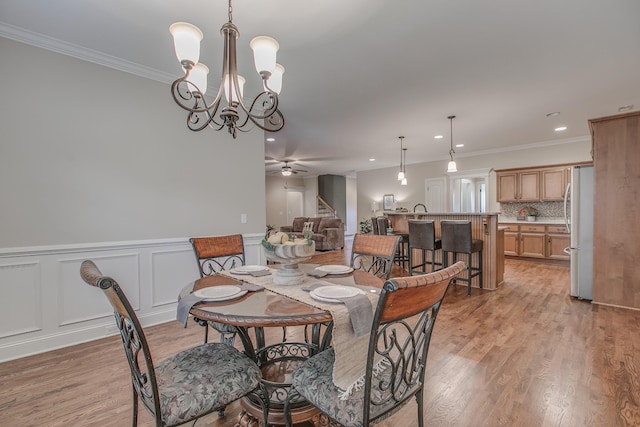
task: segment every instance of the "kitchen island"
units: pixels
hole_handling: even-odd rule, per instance
[[[440,239],[440,220],[465,220],[471,222],[472,232],[472,238],[483,240],[483,289],[494,290],[504,281],[504,252],[503,231],[498,229],[498,220],[499,212],[468,213],[434,213],[412,212],[384,211],[384,215],[389,219],[394,233],[408,233],[408,220],[430,220],[434,221],[436,237]],[[415,260],[414,264],[418,264],[421,256],[420,251],[415,251],[413,255]],[[479,277],[475,277],[472,281],[472,287],[478,288]],[[437,262],[441,262],[441,251],[437,251],[436,256]],[[459,255],[459,259],[468,262],[464,255]]]

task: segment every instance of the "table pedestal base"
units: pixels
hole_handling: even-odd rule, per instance
[[[262,418],[262,410],[247,398],[243,398],[240,403],[243,409],[239,415],[236,427],[260,427]],[[311,405],[306,405],[298,408],[292,408],[291,413],[292,424],[296,424],[311,420],[315,426],[320,426],[325,427],[334,426],[339,427],[339,425],[331,424],[317,424],[315,420],[320,418],[320,414],[317,408]],[[268,425],[285,425],[284,411],[280,408],[271,408],[269,412]]]
[[[304,272],[299,269],[298,264],[283,264],[281,268],[277,270],[274,276],[274,283],[280,285],[298,285],[302,283],[305,275]]]

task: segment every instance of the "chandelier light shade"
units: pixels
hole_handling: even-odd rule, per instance
[[[453,119],[457,116],[451,115],[453,116],[447,116],[450,121],[450,149],[449,153],[450,157],[450,160],[448,164],[447,171],[449,173],[453,172],[457,172],[457,166],[455,161],[453,155],[455,152],[453,148],[453,129],[452,125]]]
[[[243,101],[243,88],[245,80],[237,71],[236,41],[239,36],[238,28],[233,24],[231,0],[228,0],[228,22],[220,29],[224,42],[222,74],[220,80],[220,86],[214,99],[208,104],[204,97],[207,90],[208,67],[200,62],[200,44],[204,34],[192,24],[181,22],[174,23],[168,28],[174,40],[175,54],[183,69],[185,74],[173,82],[171,88],[173,99],[182,108],[188,111],[187,126],[191,131],[199,131],[209,127],[216,130],[220,130],[226,127],[229,133],[236,139],[237,131],[248,132],[254,125],[265,131],[274,132],[281,130],[284,125],[284,117],[278,107],[278,96],[282,88],[282,79],[285,69],[281,65],[276,63],[276,55],[280,45],[275,39],[265,36],[258,36],[251,40],[250,45],[253,51],[256,70],[262,79],[264,91],[260,93],[248,104]],[[224,92],[225,106],[222,98]]]
[[[404,179],[405,177],[403,165],[403,142],[404,136],[399,136],[400,141],[401,145],[400,150],[400,164],[399,171],[397,179],[400,181]]]

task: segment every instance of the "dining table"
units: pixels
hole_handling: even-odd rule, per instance
[[[237,297],[221,301],[202,300],[194,304],[188,311],[195,321],[203,325],[210,321],[235,326],[244,352],[260,366],[263,376],[261,385],[269,400],[268,425],[285,425],[284,404],[289,394],[291,374],[304,360],[332,346],[336,353],[336,361],[333,368],[334,383],[347,394],[357,386],[366,365],[366,355],[370,331],[365,324],[366,333],[357,332],[352,305],[329,299],[319,300],[316,294],[318,288],[325,286],[338,286],[358,293],[358,304],[361,311],[364,296],[365,312],[371,311],[371,318],[375,310],[384,279],[364,271],[343,266],[346,270],[334,269],[317,264],[299,264],[299,268],[305,273],[300,284],[277,285],[272,280],[280,265],[262,266],[262,274],[254,275],[232,270],[219,273],[187,284],[180,293],[180,298],[209,287],[233,285],[253,290],[239,293]],[[255,396],[245,396],[240,402],[242,410],[238,417],[238,426],[245,427],[259,425],[263,417],[262,404]],[[292,395],[289,407],[293,424],[319,418],[319,411],[303,399]],[[292,338],[287,336],[287,328],[301,327],[303,331]],[[265,334],[265,328],[283,328],[284,333]]]

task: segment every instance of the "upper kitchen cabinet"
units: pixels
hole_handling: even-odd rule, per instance
[[[540,172],[537,170],[506,170],[496,172],[497,186],[497,202],[519,202],[540,201]]]
[[[570,167],[573,165],[563,164],[565,165],[545,166],[530,168],[496,170],[497,194],[497,201],[502,203],[519,202],[564,201],[564,193],[570,177]]]
[[[570,168],[566,167],[561,168],[547,169],[543,169],[541,173],[542,201],[563,201],[565,192],[569,179],[569,174]]]

